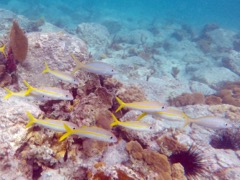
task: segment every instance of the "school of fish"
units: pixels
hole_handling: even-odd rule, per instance
[[[118,97],[115,98],[119,105],[115,112],[121,111],[122,108],[141,111],[143,113],[134,121],[119,121],[114,114],[111,114],[113,121],[110,126],[112,127],[119,126],[133,130],[151,132],[153,128],[151,124],[146,123],[140,120],[148,115],[151,115],[162,120],[183,122],[183,127],[184,127],[190,124],[195,124],[207,128],[218,129],[231,127],[231,125],[227,119],[211,116],[192,118],[187,115],[182,111],[176,108],[169,107],[164,103],[153,101],[148,101],[125,103]],[[29,119],[29,121],[25,128],[27,128],[35,124],[52,130],[58,132],[63,132],[64,134],[60,137],[59,141],[62,141],[72,135],[76,135],[80,137],[90,138],[111,143],[117,142],[117,137],[112,132],[96,126],[87,127],[85,126],[79,127],[75,124],[68,121],[49,119],[36,119],[30,112],[26,112]],[[81,63],[72,53],[71,57],[75,61],[76,65],[72,72],[63,72],[50,69],[47,63],[45,61],[45,68],[42,72],[43,74],[48,73],[52,75],[59,80],[68,83],[79,85],[79,80],[73,75],[79,70],[81,70],[99,75],[113,75],[118,73],[116,69],[106,63],[100,62],[92,62],[85,64]],[[74,99],[72,95],[69,91],[56,87],[34,87],[24,80],[23,82],[27,89],[19,92],[14,92],[7,88],[4,88],[7,93],[4,97],[5,100],[13,96],[40,101],[57,100],[72,100]],[[0,49],[6,58],[5,49],[5,44]]]

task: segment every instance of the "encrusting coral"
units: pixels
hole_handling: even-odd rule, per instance
[[[225,82],[221,88],[220,88],[216,94],[212,95],[204,96],[203,94],[199,93],[191,93],[193,94],[188,93],[184,93],[174,98],[169,98],[169,100],[168,100],[170,105],[179,107],[180,106],[192,105],[199,104],[206,104],[211,105],[224,104],[228,104],[240,107],[240,99],[239,101],[240,93],[240,83],[238,82]]]
[[[166,156],[158,153],[158,152],[151,150],[147,149],[143,149],[140,144],[136,141],[131,141],[126,144],[126,148],[128,152],[133,158],[134,159],[141,161],[151,169],[152,171],[157,172],[159,180],[160,179],[171,179],[171,170],[169,162]],[[146,166],[142,166],[142,168],[146,168]]]

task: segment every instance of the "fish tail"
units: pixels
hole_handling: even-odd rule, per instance
[[[42,72],[42,74],[50,72],[50,69],[47,63],[45,61],[45,68]]]
[[[187,117],[186,119],[185,117],[185,121],[183,127],[184,128],[191,123],[192,123],[193,120],[191,118]]]
[[[8,94],[4,96],[3,100],[4,99],[7,99],[11,97],[13,94],[14,96],[14,92],[13,92],[9,89],[5,87],[4,89],[6,90]]]
[[[84,66],[83,63],[82,63],[76,58],[74,54],[71,54],[71,56],[75,62],[76,63],[76,67],[73,69],[72,74],[73,74],[77,71]]]
[[[143,113],[142,114],[138,116],[137,120],[139,120],[146,116],[148,114],[145,112]]]
[[[68,125],[64,123],[64,127],[66,131],[66,133],[61,136],[59,140],[59,142],[63,141],[64,140],[68,137],[73,133],[73,131]]]
[[[119,124],[120,124],[120,122],[116,117],[115,115],[111,113],[112,119],[113,117],[114,123],[113,121],[110,125],[111,127],[116,126]]]
[[[27,112],[27,115],[29,119],[28,125],[27,123],[26,128],[30,127],[31,126],[37,121],[34,117],[30,112]]]
[[[0,48],[0,52],[2,52],[5,57],[6,59],[7,57],[7,56],[5,52],[6,45],[5,44]]]
[[[23,82],[28,89],[25,94],[25,96],[30,94],[31,92],[34,88],[25,80],[23,80]]]
[[[117,112],[121,110],[125,105],[125,104],[120,98],[116,97],[116,99],[120,106],[118,108],[115,112]]]

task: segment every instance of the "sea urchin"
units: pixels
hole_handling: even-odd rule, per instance
[[[185,174],[188,178],[193,179],[198,176],[199,178],[205,172],[205,168],[204,157],[201,153],[199,149],[195,146],[191,146],[187,151],[180,151],[171,155],[169,158],[171,163],[173,164],[176,163],[180,163],[184,168]]]

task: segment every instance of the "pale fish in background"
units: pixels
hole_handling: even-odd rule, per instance
[[[162,119],[173,121],[186,121],[184,120],[189,118],[184,112],[180,110],[175,108],[170,107],[165,110],[166,111],[158,112],[154,113],[153,116],[158,117]]]
[[[93,73],[99,75],[113,75],[118,73],[112,66],[106,63],[102,62],[96,62],[98,61],[88,63],[86,64],[81,63],[73,54],[71,55],[74,60],[76,64],[76,66],[72,72],[73,75],[76,71],[77,71],[81,69],[87,72]]]
[[[189,118],[185,119],[185,122],[184,127],[191,123],[197,124],[197,125],[209,128],[215,129],[219,129],[228,128],[232,127],[232,126],[227,119],[222,118],[213,116],[204,116],[206,117],[194,118]]]
[[[42,95],[36,95],[29,93],[31,94],[25,95],[27,91],[27,90],[16,92],[14,92],[7,88],[3,88],[7,91],[8,94],[5,95],[3,99],[7,99],[13,96],[24,98],[32,100],[43,101],[51,100],[51,99],[47,97],[43,97]]]
[[[58,132],[66,132],[65,127],[64,129],[64,124],[66,124],[73,129],[77,129],[78,127],[77,125],[71,122],[61,120],[47,119],[37,119],[29,112],[27,112],[27,113],[29,120],[28,124],[26,125],[26,129],[27,128],[33,125],[33,124],[37,124],[43,127],[45,127]]]
[[[30,84],[25,81],[24,82],[24,83],[28,88],[25,95],[31,94],[36,95],[42,95],[42,97],[47,97],[51,99],[52,100],[72,100],[74,99],[71,93],[67,90],[62,89],[55,87],[51,87],[35,88],[30,85]]]
[[[162,103],[155,101],[145,101],[139,102],[125,103],[120,99],[117,97],[116,98],[117,102],[118,100],[119,105],[120,105],[116,111],[117,112],[123,108],[126,107],[130,109],[143,111],[145,113],[143,114],[158,112],[167,110],[166,109],[166,105]]]
[[[153,129],[151,125],[140,121],[128,121],[122,122],[118,120],[114,114],[111,114],[111,115],[114,120],[113,124],[112,122],[110,126],[119,126],[117,125],[130,129],[140,131],[151,131]]]
[[[61,80],[67,82],[74,84],[79,84],[79,81],[72,75],[70,73],[58,71],[59,70],[51,70],[46,62],[45,63],[45,68],[42,72],[43,74],[45,73],[49,73]]]
[[[186,120],[184,119],[189,118],[184,112],[178,109],[170,107],[167,108],[163,111],[151,113],[142,113],[142,114],[138,116],[137,120],[139,120],[143,118],[145,116],[149,114],[153,116],[154,118],[158,118],[172,121],[177,121]]]
[[[5,57],[6,59],[7,57],[7,56],[5,52],[6,45],[4,43],[1,48],[0,46],[0,52],[2,52]]]
[[[67,133],[60,137],[59,142],[60,142],[67,138],[68,136],[73,135],[77,135],[81,137],[85,137],[101,141],[112,143],[117,142],[117,140],[116,136],[112,133],[111,132],[99,127],[94,126],[88,127],[82,127],[77,129],[73,129],[66,124],[64,124],[65,129]]]

